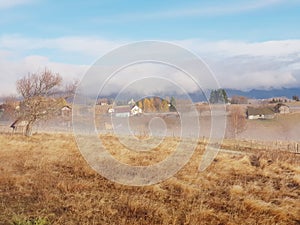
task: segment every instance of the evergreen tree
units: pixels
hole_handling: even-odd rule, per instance
[[[226,91],[223,89],[219,89],[217,90],[212,90],[210,94],[210,98],[209,101],[211,104],[224,103],[228,103],[228,97]]]
[[[172,112],[176,112],[176,101],[174,97],[172,96],[170,101],[170,105],[169,110]]]

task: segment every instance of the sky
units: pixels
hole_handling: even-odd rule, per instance
[[[37,72],[46,67],[61,74],[65,80],[81,79],[92,65],[102,56],[114,49],[122,45],[138,41],[151,40],[159,40],[174,43],[187,49],[201,57],[213,72],[222,87],[243,90],[300,87],[300,0],[265,0],[191,1],[159,0],[147,1],[96,0],[78,1],[64,0],[60,1],[40,0],[0,0],[0,95],[14,94],[16,80],[28,74]]]

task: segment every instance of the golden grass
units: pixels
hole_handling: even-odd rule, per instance
[[[289,153],[255,150],[248,150],[249,155],[235,155],[220,153],[209,168],[203,172],[197,172],[204,145],[199,144],[190,162],[173,177],[159,184],[146,187],[133,187],[120,185],[107,180],[98,174],[89,167],[77,149],[74,139],[71,135],[63,134],[39,134],[29,138],[21,136],[0,135],[0,201],[0,224],[10,224],[15,217],[28,218],[46,218],[52,224],[176,224],[286,224],[295,225],[300,223],[300,177],[299,156]],[[111,136],[105,136],[107,146],[118,147],[117,140]],[[259,165],[255,166],[250,163],[252,154],[259,160]],[[167,154],[167,144],[162,143],[160,148],[166,148]],[[170,144],[175,140],[166,140]],[[123,160],[131,162],[129,157]],[[117,156],[120,152],[113,152]]]

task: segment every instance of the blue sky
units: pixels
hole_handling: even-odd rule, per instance
[[[235,0],[223,1],[173,1],[169,0],[161,1],[138,1],[102,0],[75,1],[25,0],[0,0],[0,75],[1,81],[0,88],[6,92],[13,90],[16,79],[30,72],[34,72],[44,66],[51,67],[68,79],[81,77],[90,65],[103,54],[120,45],[134,41],[151,40],[160,40],[173,42],[187,48],[202,57],[212,69],[224,87],[243,89],[257,88],[261,89],[300,86],[300,1],[294,0],[255,0],[239,1]]]
[[[116,40],[121,39],[135,40],[146,39],[183,39],[198,38],[206,40],[218,40],[231,39],[249,41],[257,41],[289,39],[294,39],[299,37],[300,32],[297,26],[300,20],[299,9],[299,2],[295,1],[266,0],[256,1],[186,1],[123,1],[113,0],[75,1],[11,0],[12,3],[0,3],[1,13],[1,29],[4,34],[16,34],[33,37],[43,38],[67,36],[98,36],[104,38]]]

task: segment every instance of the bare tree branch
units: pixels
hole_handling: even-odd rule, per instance
[[[38,121],[41,120],[45,120],[49,119],[57,114],[60,109],[66,104],[66,102],[63,96],[57,97],[57,93],[66,93],[70,91],[58,90],[62,82],[62,78],[58,73],[54,73],[47,69],[46,68],[43,72],[30,74],[24,77],[17,81],[16,85],[18,93],[23,96],[23,100],[20,105],[20,117],[27,122],[25,133],[26,137],[31,135],[32,126]]]

